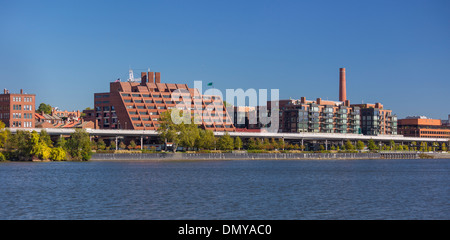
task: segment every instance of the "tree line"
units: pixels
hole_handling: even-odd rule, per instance
[[[5,128],[5,124],[0,121],[0,147],[2,150],[0,153],[0,160],[18,160],[22,161],[37,160],[67,161],[65,160],[86,161],[91,158],[91,144],[89,134],[83,129],[75,129],[75,132],[71,134],[69,138],[59,137],[55,144],[52,140],[51,140],[50,135],[43,129],[39,133],[35,131],[29,132],[31,131],[18,130],[15,135]]]

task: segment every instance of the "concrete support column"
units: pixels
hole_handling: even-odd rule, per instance
[[[115,141],[116,149],[114,150],[118,150],[118,136],[115,137]]]
[[[140,141],[141,142],[140,147],[142,151],[143,148],[143,136],[141,136]]]

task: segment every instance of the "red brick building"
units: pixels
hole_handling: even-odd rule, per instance
[[[160,125],[159,122],[161,113],[174,108],[190,110],[191,114],[198,113],[202,114],[208,109],[214,109],[202,117],[200,124],[202,128],[217,131],[236,131],[234,127],[221,98],[217,96],[201,95],[197,89],[190,88],[185,84],[179,84],[161,83],[161,76],[159,72],[141,72],[141,82],[132,81],[122,82],[120,80],[110,83],[110,88],[109,92],[99,93],[94,93],[94,115],[97,128],[104,129],[124,129],[147,130],[157,130]],[[184,95],[183,99],[180,99],[179,95]]]
[[[35,128],[35,119],[34,115],[35,107],[35,94],[30,94],[24,93],[21,88],[20,93],[11,93],[5,88],[3,94],[0,94],[0,120],[5,123],[6,127],[11,128]]]
[[[445,126],[440,119],[431,119],[421,116],[423,117],[417,116],[419,117],[408,117],[404,119],[398,119],[399,125],[399,134],[409,137],[415,137],[436,138],[450,138],[450,126]]]

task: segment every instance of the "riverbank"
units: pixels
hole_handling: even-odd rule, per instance
[[[322,159],[326,160],[369,159],[407,159],[430,158],[450,158],[450,154],[446,153],[426,153],[425,155],[414,152],[415,153],[395,152],[387,152],[385,153],[97,153],[92,155],[91,161],[156,161],[179,160],[249,160],[301,160],[314,159],[318,160]]]

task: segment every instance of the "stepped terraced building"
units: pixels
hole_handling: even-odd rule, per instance
[[[201,127],[205,129],[216,131],[236,131],[234,127],[221,98],[217,96],[203,95],[196,89],[187,87],[187,84],[181,84],[161,83],[161,76],[160,72],[142,72],[140,81],[134,81],[131,77],[126,83],[119,80],[110,83],[110,92],[94,93],[94,110],[92,118],[95,118],[97,128],[108,129],[157,130],[160,125],[159,122],[161,114],[167,110],[176,108],[182,110],[189,110],[192,116],[196,113],[200,114],[201,118]]]

